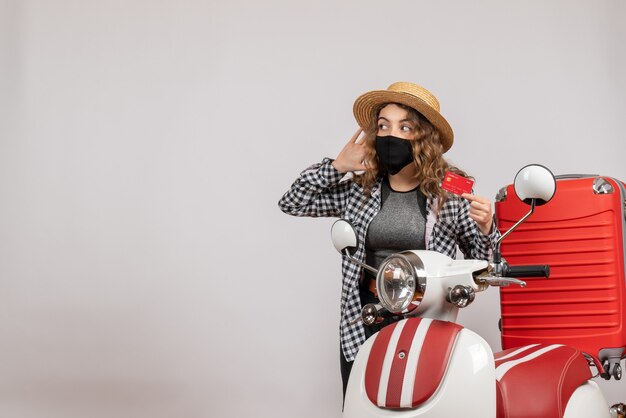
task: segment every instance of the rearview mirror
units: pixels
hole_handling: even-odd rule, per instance
[[[347,221],[343,219],[336,220],[331,228],[331,237],[334,247],[343,255],[356,264],[368,270],[376,276],[379,272],[374,268],[369,266],[353,257],[352,256],[356,251],[358,244],[358,238],[354,227]]]
[[[535,207],[545,204],[553,198],[556,190],[556,179],[550,170],[543,166],[536,164],[531,164],[522,168],[517,174],[514,181],[514,190],[519,199],[525,203],[530,205],[530,209],[528,213],[509,229],[497,240],[493,257],[494,263],[500,263],[501,259],[500,245],[503,240],[515,230],[529,217],[534,213]]]
[[[556,189],[556,179],[550,170],[543,166],[536,164],[524,166],[517,174],[514,181],[514,190],[519,199],[527,204],[531,205],[534,199],[534,205],[539,206],[544,204],[551,200],[555,193]]]
[[[356,233],[352,225],[347,221],[343,219],[335,221],[331,228],[331,236],[332,242],[337,251],[344,254],[346,249],[347,249],[349,253],[353,253],[357,246],[358,241]]]

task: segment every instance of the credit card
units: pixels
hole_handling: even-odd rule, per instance
[[[455,194],[460,195],[464,193],[471,193],[474,182],[474,180],[466,178],[462,176],[452,173],[448,171],[445,175],[441,186],[443,189]]]

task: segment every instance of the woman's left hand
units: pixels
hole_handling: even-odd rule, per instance
[[[473,195],[468,193],[465,193],[461,196],[470,202],[469,215],[477,224],[481,232],[485,235],[490,234],[493,226],[493,215],[491,201],[486,198]]]

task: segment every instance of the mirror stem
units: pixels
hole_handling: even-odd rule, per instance
[[[498,239],[496,243],[496,247],[494,253],[494,263],[501,263],[501,258],[500,245],[502,241],[520,225],[530,216],[534,213],[535,208],[536,204],[536,199],[531,199],[530,207],[530,211],[526,215],[510,228]]]
[[[344,254],[349,260],[362,267],[376,275],[378,274],[378,270],[367,265],[352,257],[349,253],[348,248],[344,249]]]

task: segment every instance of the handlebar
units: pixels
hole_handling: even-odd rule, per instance
[[[503,273],[504,277],[520,278],[543,277],[548,278],[550,275],[550,269],[549,265],[533,265],[515,266],[511,266],[505,265]]]

